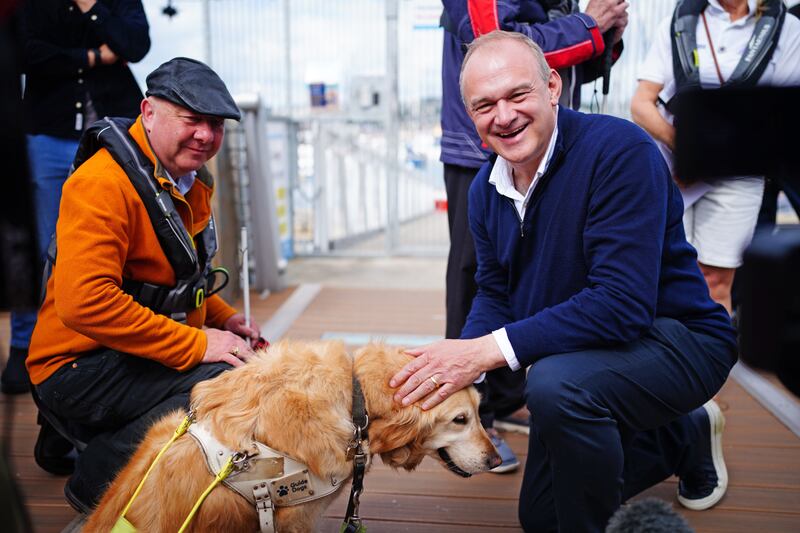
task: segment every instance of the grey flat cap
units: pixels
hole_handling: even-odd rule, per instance
[[[180,106],[200,114],[241,120],[241,113],[221,78],[207,65],[199,61],[182,57],[178,57],[165,62],[148,75],[146,79],[147,88],[146,95],[160,97]]]

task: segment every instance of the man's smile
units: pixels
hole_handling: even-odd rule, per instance
[[[528,124],[519,127],[511,131],[507,132],[501,132],[495,133],[500,137],[504,139],[509,139],[514,137],[518,135],[522,132],[527,128]]]

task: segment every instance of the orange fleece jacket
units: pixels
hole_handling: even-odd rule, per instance
[[[104,347],[154,360],[180,371],[192,368],[201,361],[207,347],[207,338],[200,328],[204,325],[220,328],[236,311],[216,295],[208,298],[203,306],[190,312],[185,326],[140,305],[120,289],[123,277],[168,286],[175,285],[174,273],[159,243],[144,205],[129,179],[107,150],[101,149],[65,181],[56,229],[58,248],[56,264],[48,281],[46,294],[31,341],[27,363],[32,383],[40,384],[62,366],[76,360],[82,353]],[[185,198],[163,174],[149,145],[139,117],[129,131],[142,150],[156,166],[156,176],[161,186],[170,191],[187,231],[197,237],[209,220],[213,182],[210,187],[198,177]]]

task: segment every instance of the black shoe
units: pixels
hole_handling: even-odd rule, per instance
[[[724,417],[718,405],[711,399],[705,404],[689,414],[700,429],[700,436],[698,440],[693,446],[697,447],[694,454],[696,458],[688,471],[682,472],[680,476],[677,499],[685,507],[692,510],[704,510],[710,508],[720,501],[726,492],[728,481],[727,471],[722,453],[722,434],[725,423]]]
[[[11,346],[9,356],[6,366],[0,377],[0,390],[6,394],[20,394],[27,393],[30,389],[30,382],[25,363],[28,353],[27,348],[18,348]]]
[[[63,476],[73,474],[75,467],[75,458],[76,454],[72,443],[54,429],[52,425],[43,416],[39,415],[40,431],[34,449],[34,458],[37,464],[44,470],[52,474]]]
[[[67,481],[64,487],[64,494],[67,501],[73,509],[80,513],[88,515],[93,511],[92,499],[83,494],[81,482],[80,483],[73,474]]]

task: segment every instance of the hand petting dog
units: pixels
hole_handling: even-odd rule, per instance
[[[252,318],[247,325],[245,317],[242,313],[237,313],[229,318],[224,325],[224,330],[210,328],[204,329],[207,339],[207,348],[201,363],[225,362],[235,367],[243,365],[255,354],[254,349],[260,339],[260,328]]]
[[[405,406],[429,396],[421,406],[423,410],[431,409],[453,393],[474,383],[486,371],[506,365],[507,363],[494,337],[490,334],[479,338],[466,340],[456,340],[450,339],[439,341],[417,348],[405,350],[405,354],[416,357],[391,378],[389,385],[394,388],[401,387],[394,396],[395,401]]]

